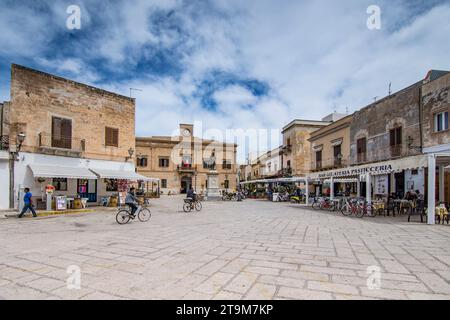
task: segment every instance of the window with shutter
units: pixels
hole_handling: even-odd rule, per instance
[[[72,121],[69,119],[65,119],[57,117],[52,117],[52,133],[51,135],[52,147],[59,148],[71,149],[72,139]]]
[[[119,130],[115,128],[105,127],[105,145],[107,146],[118,147],[118,140]]]

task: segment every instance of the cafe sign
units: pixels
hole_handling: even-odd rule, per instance
[[[393,171],[393,166],[391,165],[376,165],[378,166],[373,166],[362,168],[357,168],[351,169],[351,168],[338,171],[333,171],[322,173],[320,173],[318,177],[321,179],[324,178],[353,176],[357,176],[362,175],[368,173],[376,174],[385,173]]]
[[[356,176],[363,176],[368,173],[372,175],[378,175],[391,173],[409,169],[413,169],[423,167],[427,167],[427,161],[426,156],[421,155],[417,156],[410,157],[379,163],[375,163],[367,165],[344,168],[342,169],[316,173],[311,175],[310,178],[315,179],[321,179],[336,178]]]

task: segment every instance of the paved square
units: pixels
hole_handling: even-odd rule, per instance
[[[146,223],[135,221],[121,227],[115,221],[115,210],[104,210],[93,213],[32,219],[0,219],[0,298],[6,299],[277,299],[450,299],[450,227],[407,222],[405,217],[394,218],[384,217],[358,219],[345,217],[338,213],[317,212],[286,203],[274,203],[258,200],[247,200],[243,202],[205,202],[203,212],[188,214],[182,212],[182,197],[165,197],[152,202],[152,219]],[[72,275],[66,272],[69,266],[78,266],[81,271],[81,289],[67,289],[67,279]],[[368,288],[368,269],[372,265],[381,269],[380,289]]]

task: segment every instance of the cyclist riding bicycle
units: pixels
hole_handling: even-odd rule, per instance
[[[127,205],[131,208],[131,215],[135,216],[134,215],[138,208],[138,201],[135,195],[135,188],[133,187],[132,186],[126,196],[125,203]]]
[[[187,199],[191,199],[194,203],[196,200],[197,196],[195,191],[191,188],[189,190],[188,188],[187,195]]]

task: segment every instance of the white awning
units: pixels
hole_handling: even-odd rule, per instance
[[[289,178],[282,178],[268,179],[254,180],[242,182],[240,183],[241,185],[250,184],[257,184],[276,183],[287,183],[306,182],[308,178],[304,177],[291,177]]]
[[[97,176],[88,169],[80,167],[72,167],[56,166],[54,165],[50,166],[30,164],[29,166],[35,178],[61,178],[84,179],[97,179]]]
[[[158,181],[161,179],[147,177],[139,174],[133,171],[117,170],[95,169],[91,169],[92,172],[96,174],[98,178],[115,179],[121,180],[142,181]]]

